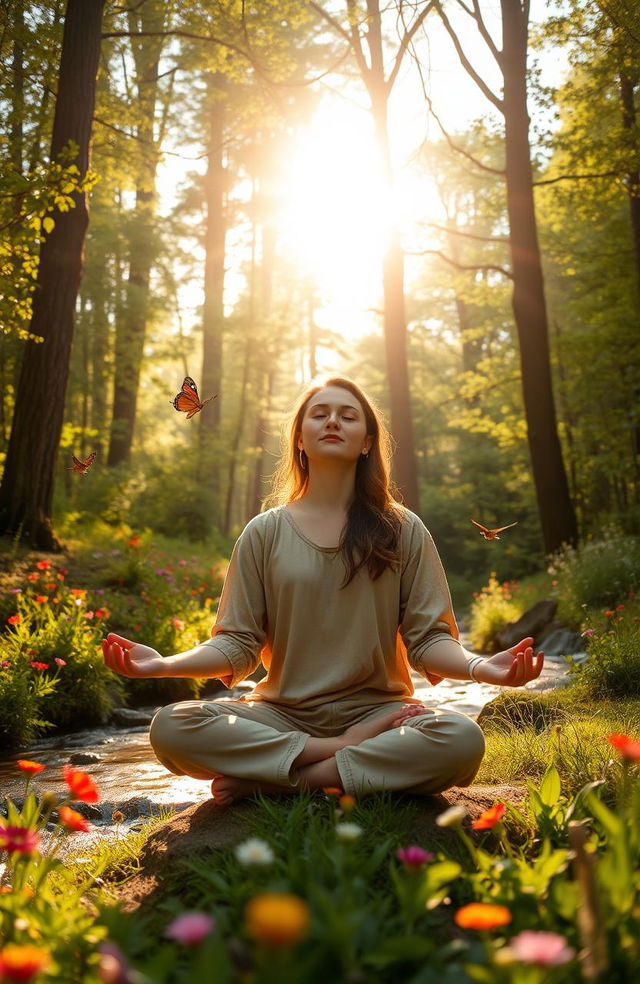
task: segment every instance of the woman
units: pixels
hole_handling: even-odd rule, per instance
[[[352,381],[339,377],[311,387],[300,400],[275,484],[276,506],[251,519],[234,547],[211,638],[189,651],[164,658],[151,648],[110,633],[102,645],[107,666],[126,677],[217,677],[231,688],[264,664],[268,676],[240,700],[196,700],[165,706],[154,716],[149,737],[157,757],[171,772],[211,781],[214,800],[223,806],[256,791],[278,792],[339,786],[356,796],[382,788],[428,794],[472,783],[485,751],[479,726],[461,712],[427,709],[412,697],[411,667],[436,685],[443,677],[516,687],[540,675],[544,654],[533,655],[531,637],[487,660],[467,652],[459,642],[446,579],[434,543],[420,519],[393,499],[389,484],[389,437],[369,399]]]

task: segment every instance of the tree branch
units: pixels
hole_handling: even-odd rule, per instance
[[[504,244],[509,244],[509,239],[502,237],[483,236],[440,225],[435,223],[425,222],[421,222],[419,225],[426,228],[430,228],[441,231],[461,237],[483,242],[492,242]]]
[[[473,4],[474,16],[480,33],[499,66],[501,66],[502,51],[498,49],[485,24],[479,4],[478,0],[472,0]]]
[[[405,30],[398,49],[392,70],[386,83],[387,93],[390,93],[401,66],[404,55],[413,38],[429,13],[433,10],[434,6],[435,0],[431,0],[423,9],[408,30]]]
[[[506,177],[506,170],[494,168],[481,162],[465,149],[454,143],[451,137],[444,127],[440,119],[433,108],[433,103],[431,99],[425,92],[425,98],[428,104],[429,111],[436,121],[450,148],[464,157],[480,169],[492,174],[502,177]]]
[[[416,252],[405,250],[405,255],[416,256],[433,255],[438,257],[447,263],[462,271],[476,271],[497,272],[513,281],[513,276],[511,272],[498,265],[488,264],[461,264],[449,257],[440,250],[432,250],[416,251]]]
[[[577,180],[600,179],[615,177],[620,177],[619,172],[613,171],[608,172],[589,174],[563,175],[558,177],[536,181],[533,182],[534,187],[552,184],[567,180]]]
[[[435,8],[438,12],[445,28],[451,39],[457,54],[462,65],[484,95],[500,112],[504,114],[504,103],[486,84],[473,67],[467,57],[456,34],[451,25],[441,5],[440,0],[435,0]]]

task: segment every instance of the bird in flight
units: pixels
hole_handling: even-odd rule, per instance
[[[486,527],[472,519],[470,520],[480,531],[480,535],[482,536],[487,540],[500,539],[498,534],[509,528],[517,525],[517,521],[501,527],[491,529]]]

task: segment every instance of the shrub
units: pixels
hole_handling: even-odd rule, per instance
[[[554,555],[548,571],[556,578],[559,603],[558,618],[576,629],[580,627],[585,608],[612,608],[640,586],[640,538],[623,535],[613,530],[602,539],[587,541],[576,548],[566,547]]]
[[[640,697],[640,625],[637,620],[621,614],[625,607],[621,605],[605,611],[606,627],[601,631],[587,629],[584,634],[588,639],[587,648],[587,659],[581,663],[573,663],[571,669],[578,683],[589,697],[596,698],[610,697],[618,699]]]
[[[472,648],[487,652],[493,650],[493,641],[497,632],[510,622],[519,618],[522,613],[522,604],[513,597],[518,590],[518,586],[513,582],[498,582],[494,571],[492,572],[487,585],[482,588],[480,592],[475,594],[470,617],[470,636]]]

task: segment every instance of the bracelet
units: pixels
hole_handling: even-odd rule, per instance
[[[484,657],[477,656],[468,661],[468,670],[470,679],[478,684],[480,682],[475,675],[478,663],[484,662]]]

